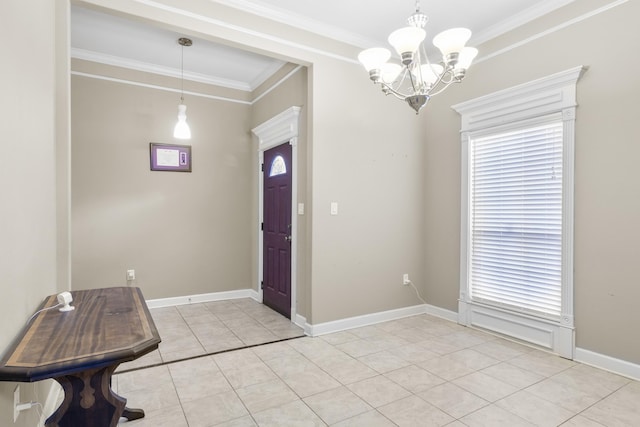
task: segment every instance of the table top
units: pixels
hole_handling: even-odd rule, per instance
[[[161,340],[143,297],[140,289],[135,287],[114,287],[110,288],[72,291],[74,311],[60,312],[57,308],[41,312],[25,327],[7,350],[0,361],[0,380],[28,382],[56,377],[133,360],[157,348]],[[58,303],[56,294],[46,298],[40,308],[52,307]]]

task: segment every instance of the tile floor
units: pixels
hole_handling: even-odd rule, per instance
[[[120,424],[133,427],[284,426],[492,426],[640,426],[640,383],[427,315],[421,315],[313,338],[305,337],[206,356],[118,374],[113,377],[113,386],[117,393],[127,398],[129,406],[145,408],[145,419]],[[164,309],[153,313],[163,331],[169,331],[175,313]],[[160,357],[170,359],[181,347],[163,336],[165,346]],[[184,319],[197,316],[195,309],[177,308]],[[206,337],[207,323],[202,321],[200,330]],[[238,339],[243,340],[240,330],[232,329]],[[213,319],[213,331],[221,325]],[[216,344],[213,338],[204,346]],[[170,338],[182,339],[179,333]]]
[[[172,307],[149,309],[162,340],[157,350],[131,362],[123,364],[119,367],[118,372],[163,364],[219,352],[296,337],[304,336],[303,330],[292,323],[288,319],[250,298],[191,304]]]

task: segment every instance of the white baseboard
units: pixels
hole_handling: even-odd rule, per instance
[[[305,324],[305,333],[308,329],[308,335],[317,336],[370,325],[420,314],[425,314],[425,304],[397,309],[352,317],[333,321],[316,324]]]
[[[425,306],[425,313],[440,318],[456,323],[458,322],[458,314],[457,312],[435,306],[427,304]]]
[[[636,380],[640,380],[640,365],[588,350],[577,347],[574,353],[574,360],[581,363],[585,364],[614,373]]]
[[[306,319],[303,315],[296,314],[293,320],[293,323],[303,329],[305,334],[306,335],[310,336],[311,334],[311,328],[310,330],[311,325],[307,323]]]
[[[228,291],[175,297],[147,300],[146,303],[149,308],[158,308],[197,303],[246,298],[251,298],[258,301],[258,292],[252,289],[243,289],[241,290]]]

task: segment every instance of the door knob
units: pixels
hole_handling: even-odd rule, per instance
[[[285,235],[284,238],[285,240],[290,242],[291,240],[291,235]]]

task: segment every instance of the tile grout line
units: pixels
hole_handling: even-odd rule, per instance
[[[248,345],[241,347],[226,349],[214,352],[201,354],[164,362],[126,369],[114,373],[114,375],[120,375],[118,374],[128,373],[154,367],[163,366],[186,361],[210,356],[240,350],[263,346],[271,344],[304,338],[304,336],[284,338],[273,341]]]

